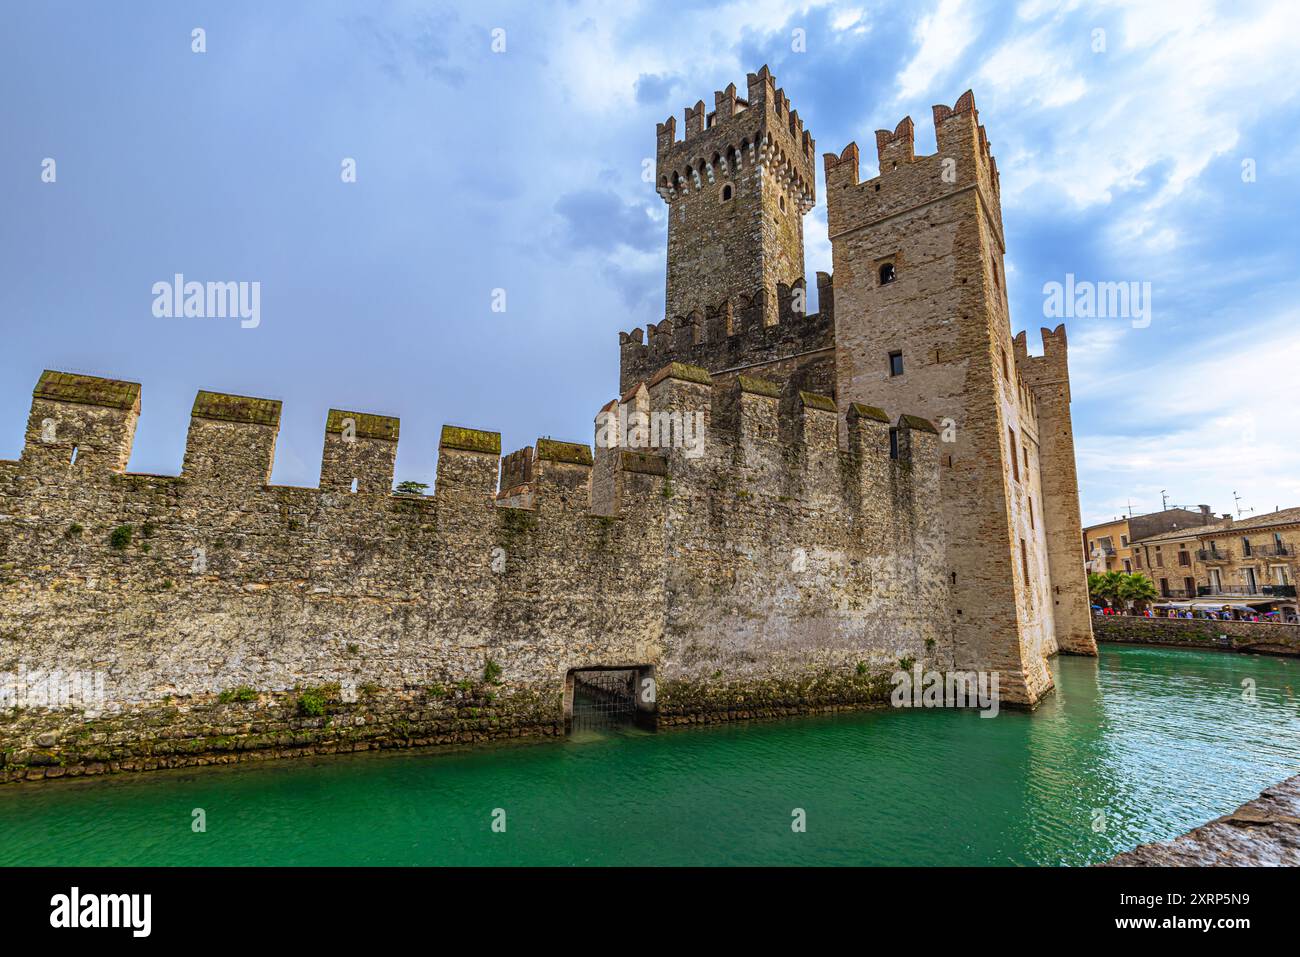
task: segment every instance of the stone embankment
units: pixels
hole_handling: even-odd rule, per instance
[[[1230,650],[1262,654],[1300,656],[1300,625],[1268,622],[1218,621],[1205,619],[1151,618],[1131,616],[1103,616],[1094,618],[1093,627],[1095,637],[1098,642],[1119,642]]]
[[[1300,774],[1266,789],[1255,799],[1243,805],[1232,813],[1201,826],[1173,840],[1142,845],[1107,862],[1107,866],[1300,866]]]

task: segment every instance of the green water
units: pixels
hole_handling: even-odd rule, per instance
[[[1099,659],[1061,658],[1054,663],[1058,691],[1033,715],[1006,712],[991,720],[956,711],[884,711],[647,734],[631,731],[454,754],[395,752],[0,788],[0,864],[133,865],[726,864],[1087,864],[1149,840],[1169,838],[1234,808],[1271,783],[1300,771],[1300,661],[1226,653],[1106,646]],[[807,832],[791,831],[793,809],[806,811]],[[194,808],[206,811],[206,834],[191,829]],[[491,830],[495,808],[505,810],[505,833]],[[1243,697],[1243,682],[1254,682],[1254,703]]]

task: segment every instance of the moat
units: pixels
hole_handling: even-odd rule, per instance
[[[970,712],[889,710],[664,732],[583,732],[558,742],[457,753],[409,752],[299,760],[0,789],[0,865],[42,865],[712,865],[965,865],[1090,864],[1146,841],[1171,838],[1254,797],[1262,788],[1300,771],[1300,661],[1189,650],[1102,646],[1100,659],[1061,657],[1052,664],[1058,690],[1032,716],[1009,711],[990,721]],[[795,808],[806,811],[806,833],[790,829]],[[493,811],[505,809],[506,832],[493,832]],[[191,830],[196,807],[206,815],[206,833]]]

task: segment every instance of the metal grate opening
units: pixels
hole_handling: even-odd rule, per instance
[[[630,669],[617,671],[577,671],[573,676],[574,681],[572,723],[572,730],[590,730],[634,723],[636,715],[635,690],[635,671]]]

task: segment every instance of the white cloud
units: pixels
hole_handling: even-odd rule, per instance
[[[1201,339],[1183,354],[1166,354],[1160,363],[1118,367],[1105,359],[1108,346],[1126,338],[1130,348],[1146,331],[1098,323],[1070,339],[1071,379],[1076,402],[1085,397],[1109,396],[1107,416],[1093,428],[1081,430],[1076,423],[1076,447],[1085,524],[1113,517],[1119,504],[1133,498],[1135,508],[1145,512],[1160,507],[1159,490],[1167,489],[1176,505],[1210,503],[1218,514],[1230,510],[1234,490],[1243,496],[1243,505],[1261,512],[1300,503],[1300,449],[1294,441],[1294,418],[1284,386],[1258,394],[1258,401],[1244,401],[1245,383],[1288,383],[1300,365],[1300,313],[1290,312],[1246,334],[1235,330],[1216,339]],[[1098,350],[1090,335],[1107,343]]]
[[[940,0],[939,7],[919,21],[914,36],[920,43],[914,58],[898,73],[896,101],[903,101],[928,92],[952,69],[961,54],[976,36],[974,16],[964,0]]]
[[[1003,171],[1003,203],[1012,208],[1028,193],[1065,195],[1076,208],[1111,203],[1119,192],[1143,185],[1153,169],[1166,177],[1158,192],[1144,203],[1143,211],[1153,217],[1200,175],[1212,160],[1237,148],[1242,132],[1297,95],[1300,85],[1300,44],[1294,26],[1294,11],[1286,0],[1235,7],[1178,1],[1174,3],[1142,3],[1115,11],[1121,22],[1105,53],[1092,53],[1089,30],[1074,20],[1058,18],[1027,36],[1011,36],[991,54],[979,77],[1000,113],[1039,114],[1044,122],[1027,126],[1037,135],[1051,135],[1052,141],[998,162]],[[1153,234],[1146,228],[1117,233],[1116,239],[1145,243]],[[1167,247],[1170,236],[1158,238]]]

